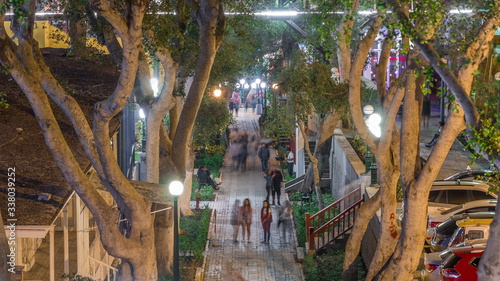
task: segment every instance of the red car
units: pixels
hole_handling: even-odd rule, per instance
[[[443,263],[439,268],[440,275],[441,281],[478,281],[477,272],[477,268],[479,264],[481,258],[486,246],[481,245],[479,246],[472,246],[457,248],[450,248],[453,253],[445,259]]]

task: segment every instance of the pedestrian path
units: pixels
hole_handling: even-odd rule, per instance
[[[277,228],[279,206],[272,206],[273,220],[271,227],[271,238],[269,244],[261,244],[263,237],[263,232],[260,220],[260,211],[266,195],[264,178],[260,168],[259,158],[253,159],[249,157],[246,172],[233,171],[230,158],[226,153],[226,160],[222,171],[224,175],[223,182],[214,202],[209,203],[210,207],[216,210],[216,220],[212,219],[210,229],[211,241],[205,253],[206,261],[204,275],[204,280],[210,281],[251,280],[263,281],[268,280],[285,280],[289,281],[304,280],[301,263],[296,262],[297,248],[297,240],[294,232],[292,242],[284,243],[281,235],[281,229]],[[250,242],[241,243],[241,229],[238,237],[239,243],[233,243],[233,226],[229,224],[231,212],[235,199],[239,199],[242,203],[246,197],[250,200],[253,210],[253,219],[251,227],[251,237]],[[238,128],[239,132],[246,130],[250,137],[255,134],[259,134],[258,115],[249,112],[245,113],[240,110],[237,122],[234,126]],[[285,195],[280,202],[285,201]]]

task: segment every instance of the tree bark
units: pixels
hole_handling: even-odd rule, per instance
[[[353,267],[357,257],[360,251],[361,246],[361,242],[365,234],[370,221],[375,216],[376,212],[380,209],[381,203],[381,194],[379,189],[375,195],[363,203],[360,208],[350,235],[345,248],[345,253],[343,267],[345,275],[343,275],[343,281],[352,281],[347,273],[349,269]]]
[[[316,144],[315,149],[313,155],[318,161],[318,170],[320,174],[325,170],[328,165],[330,157],[331,138],[334,132],[337,123],[340,119],[340,114],[336,112],[331,112],[321,120],[319,128],[316,134]],[[301,192],[309,192],[314,185],[315,180],[314,169],[314,165],[308,165],[305,175],[304,180],[299,190]],[[308,146],[308,141],[304,143]]]
[[[309,142],[307,138],[307,134],[303,122],[299,119],[297,122],[302,135],[303,135],[304,139],[305,147],[306,151],[309,156],[311,161],[310,164],[313,168],[314,173],[314,184],[315,192],[317,197],[318,205],[319,210],[322,210],[324,207],[323,197],[322,196],[320,184],[321,178],[320,173],[318,167],[318,160],[312,153],[309,146]]]
[[[197,2],[190,0],[188,2],[195,13],[200,29],[200,46],[198,60],[192,84],[189,90],[180,118],[183,122],[179,122],[173,141],[177,144],[176,150],[173,156],[173,161],[184,177],[185,171],[186,155],[188,151],[187,144],[192,133],[195,121],[210,74],[216,53],[221,43],[225,26],[225,19],[220,0],[201,0]]]

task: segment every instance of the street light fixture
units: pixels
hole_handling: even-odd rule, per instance
[[[179,252],[178,229],[178,206],[177,202],[178,198],[183,192],[184,186],[180,181],[172,181],[169,186],[169,191],[173,197],[174,203],[174,250],[173,273],[173,281],[180,281],[179,260]]]
[[[223,92],[219,89],[215,89],[214,92],[214,96],[216,97],[220,97],[222,93]]]
[[[374,112],[374,106],[367,104],[369,105],[364,106],[363,111],[367,117],[365,120],[365,123],[373,135],[378,138],[381,136],[381,129],[380,124],[382,120],[381,116]],[[366,150],[365,159],[365,163],[366,173],[371,172],[371,185],[377,184],[377,169],[375,156],[371,154],[369,146],[367,146]]]

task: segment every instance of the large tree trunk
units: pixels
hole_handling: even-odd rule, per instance
[[[379,239],[374,256],[370,264],[366,279],[367,280],[372,280],[374,276],[378,273],[385,263],[391,256],[394,250],[399,234],[397,230],[396,217],[396,188],[399,175],[399,170],[389,163],[391,162],[389,152],[385,155],[379,155],[377,158],[377,164],[380,169],[380,190],[382,202],[381,206],[380,229]]]
[[[418,265],[425,238],[426,220],[427,219],[426,212],[427,204],[421,202],[427,202],[430,188],[445,159],[448,152],[456,137],[465,127],[462,114],[450,113],[448,120],[441,134],[438,142],[433,149],[432,153],[423,168],[421,173],[418,178],[406,183],[404,218],[403,222],[404,228],[400,239],[393,256],[380,276],[380,280],[407,280],[411,280],[413,273]],[[406,137],[411,139],[411,136]]]
[[[173,259],[173,207],[164,211],[156,213],[154,226],[155,236],[155,244],[158,247],[165,247],[162,249],[156,251],[156,259],[158,274],[172,274],[170,269]],[[158,209],[163,209],[167,206],[157,204],[156,207]]]
[[[192,211],[190,206],[192,191],[194,164],[195,156],[193,151],[188,155],[188,159],[186,161],[186,176],[184,180],[184,184],[185,188],[183,193],[179,200],[179,204],[180,212],[182,216],[194,216],[194,212]]]
[[[176,145],[176,149],[173,158],[175,165],[184,177],[185,173],[186,155],[188,152],[188,145],[195,121],[210,75],[211,70],[215,57],[217,51],[221,43],[225,26],[225,18],[220,0],[201,0],[197,2],[192,0],[187,1],[195,13],[200,29],[200,46],[198,59],[193,81],[186,98],[185,103],[180,116],[180,121],[177,128],[173,140]]]
[[[4,17],[0,15],[0,62],[10,73],[25,94],[41,127],[46,143],[68,183],[85,203],[95,219],[103,246],[110,255],[121,258],[130,267],[130,279],[150,281],[157,280],[153,228],[150,212],[151,204],[145,201],[129,183],[122,173],[118,166],[109,142],[109,121],[123,108],[131,91],[137,68],[137,57],[136,44],[141,37],[140,27],[146,2],[139,3],[134,1],[129,3],[133,15],[127,18],[128,24],[123,24],[123,19],[108,6],[106,2],[93,4],[99,5],[99,12],[106,15],[110,21],[115,23],[124,45],[124,62],[118,87],[111,97],[95,106],[94,131],[90,131],[87,121],[81,114],[81,108],[74,104],[62,102],[58,103],[72,122],[89,159],[95,165],[103,185],[108,189],[118,206],[133,226],[127,238],[117,230],[116,219],[119,211],[106,203],[81,169],[64,137],[50,106],[46,93],[54,96],[64,91],[46,69],[37,56],[39,50],[32,37],[35,9],[34,1],[27,1],[24,6],[14,10],[29,17],[16,16],[13,29],[19,42],[17,46],[6,34],[4,27]],[[21,18],[22,22],[16,20]]]

